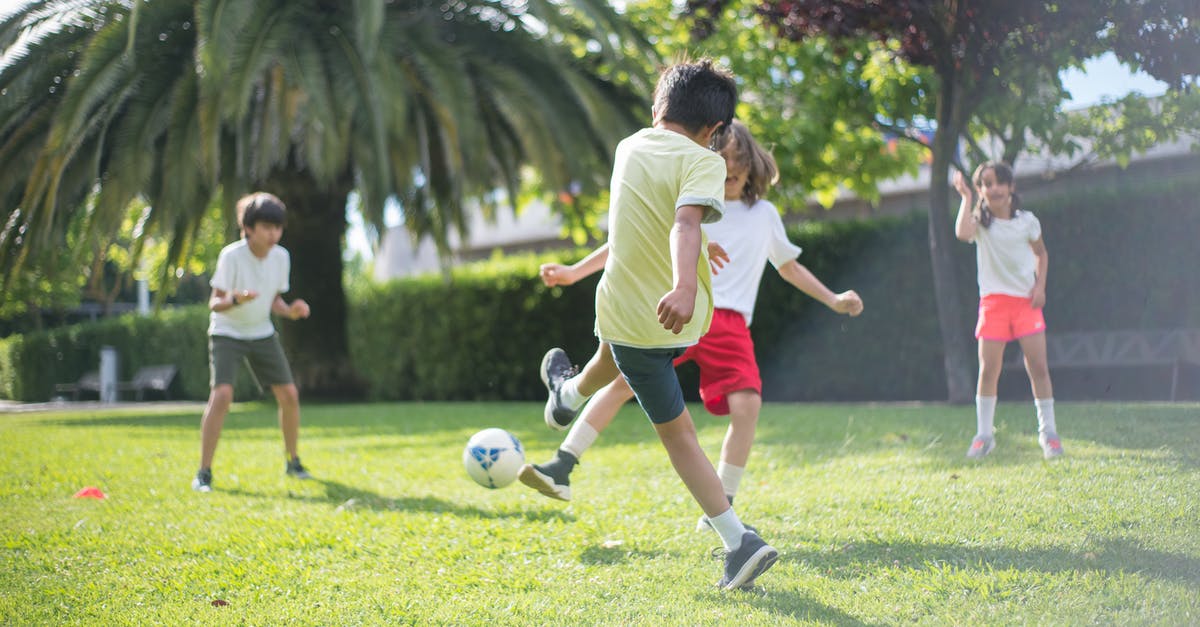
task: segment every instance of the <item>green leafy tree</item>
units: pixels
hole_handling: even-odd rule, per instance
[[[878,183],[915,170],[926,152],[918,141],[908,141],[915,133],[890,121],[915,117],[921,111],[920,95],[928,78],[917,68],[897,61],[880,46],[868,41],[836,46],[821,38],[798,42],[779,37],[764,25],[749,2],[697,8],[690,17],[684,14],[682,6],[669,0],[642,0],[627,4],[626,15],[653,42],[662,58],[684,55],[716,57],[737,75],[742,99],[737,115],[764,145],[770,147],[781,169],[780,182],[772,191],[772,200],[789,211],[804,211],[813,196],[828,207],[847,189],[865,198],[878,198]]]
[[[794,41],[823,40],[850,53],[865,40],[879,42],[903,62],[926,70],[933,79],[922,91],[928,117],[936,123],[936,133],[930,146],[933,155],[929,216],[929,241],[949,400],[969,403],[973,393],[971,349],[952,262],[948,173],[956,164],[958,146],[974,126],[997,131],[1010,140],[1010,158],[1032,133],[1067,151],[1077,147],[1051,119],[1065,94],[1057,80],[1060,71],[1110,50],[1122,61],[1168,83],[1176,92],[1186,94],[1200,74],[1200,5],[1193,0],[1097,0],[1089,2],[1061,3],[1027,0],[762,0],[755,9],[781,38]],[[1140,112],[1136,99],[1114,113],[1125,118],[1106,138],[1130,138],[1139,131],[1126,126],[1130,115]],[[726,0],[691,0],[693,12],[719,16],[727,4]],[[1193,97],[1173,95],[1162,101],[1167,107],[1183,106],[1182,119],[1196,119],[1185,109],[1196,101]],[[1144,136],[1110,149],[1117,156],[1146,145],[1150,137]],[[1074,131],[1103,130],[1103,120],[1075,121]],[[1156,141],[1171,137],[1181,131],[1158,123]]]
[[[602,188],[613,144],[644,115],[644,63],[626,60],[650,52],[616,14],[602,1],[497,3],[475,0],[447,4],[410,0],[206,0],[51,1],[28,4],[0,24],[0,94],[0,198],[7,216],[0,228],[0,261],[6,283],[51,263],[63,250],[86,251],[118,232],[131,204],[141,199],[148,208],[129,258],[137,261],[150,239],[166,245],[167,272],[183,263],[208,218],[211,199],[220,198],[227,239],[237,236],[232,206],[241,194],[258,188],[278,194],[290,208],[283,243],[293,254],[292,297],[304,297],[314,308],[309,320],[282,323],[284,341],[297,366],[297,380],[309,390],[344,394],[355,387],[346,348],[342,253],[347,195],[355,189],[368,222],[380,225],[386,199],[398,198],[412,232],[431,235],[444,250],[450,230],[466,231],[465,202],[502,186],[517,198],[524,167],[533,168],[550,190],[577,185],[582,195]],[[82,220],[79,246],[64,249],[69,224]]]

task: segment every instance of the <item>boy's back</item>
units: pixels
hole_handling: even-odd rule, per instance
[[[677,208],[683,205],[706,206],[704,222],[719,220],[723,207],[725,164],[721,156],[678,132],[648,127],[621,141],[617,148],[611,185],[609,242],[610,252],[597,292],[597,334],[603,341],[635,347],[678,347],[694,344],[707,329],[711,318],[711,277],[703,248],[695,270],[698,276],[695,317],[678,336],[658,323],[655,312],[658,302],[673,287],[672,264],[669,240]]]

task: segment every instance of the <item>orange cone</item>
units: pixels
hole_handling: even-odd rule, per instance
[[[106,494],[98,488],[89,486],[82,489],[74,494],[74,498],[89,498],[101,500],[107,498]]]

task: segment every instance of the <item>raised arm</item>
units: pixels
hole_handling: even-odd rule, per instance
[[[608,256],[609,248],[607,242],[581,260],[570,266],[554,263],[542,264],[539,269],[539,276],[547,287],[571,285],[584,278],[601,270],[604,266]]]
[[[973,188],[960,171],[956,171],[953,178],[954,187],[961,197],[960,205],[955,224],[955,233],[958,240],[966,242],[972,241],[976,234],[977,222],[973,214],[972,206],[975,192]]]
[[[861,298],[853,289],[837,294],[833,292],[818,279],[804,266],[795,260],[791,260],[778,269],[779,273],[783,279],[807,295],[824,304],[835,312],[857,317],[863,310],[863,304]]]

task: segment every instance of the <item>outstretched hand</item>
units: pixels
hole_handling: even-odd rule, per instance
[[[544,284],[548,287],[563,286],[568,286],[574,284],[577,279],[572,275],[570,267],[556,263],[547,263],[541,265],[539,269],[539,275]]]
[[[853,290],[849,290],[836,295],[836,298],[831,308],[836,312],[842,314],[847,314],[852,317],[857,316],[862,313],[864,306],[860,296]]]
[[[719,269],[723,268],[730,260],[728,253],[718,243],[710,241],[707,245],[707,249],[710,267],[713,276],[719,274]]]
[[[308,318],[310,314],[310,308],[306,301],[302,299],[297,299],[291,303],[288,309],[289,317],[293,320]]]

